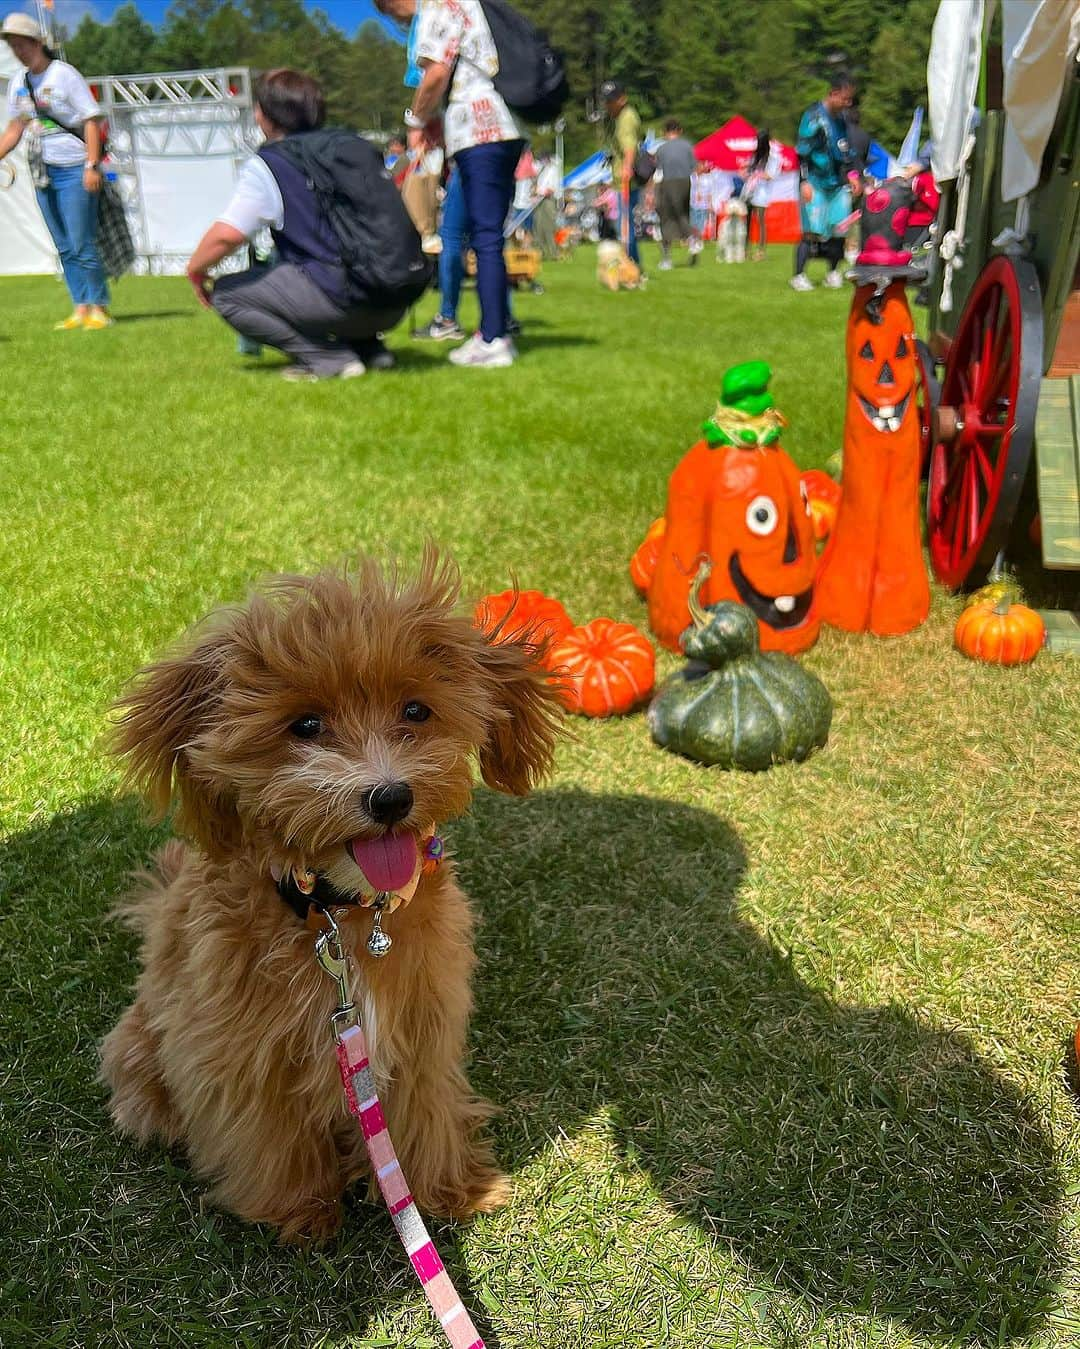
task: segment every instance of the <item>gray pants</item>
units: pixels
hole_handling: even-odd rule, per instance
[[[257,269],[220,278],[213,287],[213,307],[230,326],[247,338],[288,353],[301,366],[321,376],[336,375],[359,355],[353,344],[362,343],[395,326],[405,314],[404,308],[391,310],[366,307],[344,310],[294,264],[282,263],[267,270]]]

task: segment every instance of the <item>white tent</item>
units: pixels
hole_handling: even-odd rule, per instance
[[[0,275],[55,274],[58,270],[58,258],[38,207],[24,149],[20,144],[8,157],[6,162],[15,169],[15,184],[0,193]],[[0,125],[7,125],[7,99],[9,82],[20,75],[23,70],[6,42],[0,41]]]

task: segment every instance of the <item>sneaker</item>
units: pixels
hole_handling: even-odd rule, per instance
[[[304,366],[294,364],[286,367],[281,371],[280,378],[287,382],[316,382],[321,378],[316,372]]]
[[[386,371],[394,368],[396,364],[396,359],[391,351],[385,345],[381,338],[375,337],[362,341],[358,341],[351,344],[356,354],[358,362],[364,365],[368,371]]]
[[[794,290],[800,292],[806,292],[814,290],[814,285],[804,273],[800,273],[789,279],[789,286]]]
[[[440,255],[443,249],[443,243],[441,237],[437,234],[430,234],[424,236],[422,240],[422,251],[427,255],[435,256]]]
[[[701,239],[697,237],[691,237],[688,243],[688,249],[691,256],[695,257],[701,253],[703,249],[703,244]]]
[[[86,330],[101,330],[113,325],[114,320],[105,310],[96,307],[90,309],[82,321],[82,327]]]
[[[77,313],[73,313],[67,318],[59,322],[54,325],[54,331],[70,331],[83,328],[84,316]]]
[[[670,258],[664,258],[659,261],[658,268],[659,271],[669,271],[673,269],[673,264]]]
[[[843,277],[839,271],[835,270],[830,270],[826,275],[824,279],[824,285],[831,289],[839,289],[843,287],[844,281]]]
[[[437,314],[428,325],[412,331],[411,336],[414,340],[429,340],[441,341],[452,339],[463,339],[466,335],[456,320]]]
[[[512,342],[507,337],[497,338],[489,342],[484,341],[480,333],[476,333],[462,346],[451,352],[449,358],[452,363],[459,366],[496,367],[507,367],[513,364],[517,354]]]
[[[361,359],[356,359],[345,365],[338,373],[338,378],[345,379],[350,379],[360,377],[366,374],[369,367]]]

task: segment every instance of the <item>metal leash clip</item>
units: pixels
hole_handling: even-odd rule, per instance
[[[337,983],[339,1004],[330,1018],[335,1039],[339,1039],[343,1031],[356,1023],[357,1019],[355,1003],[351,999],[348,978],[348,958],[342,946],[339,927],[329,912],[324,910],[322,915],[329,925],[329,930],[319,933],[315,943],[315,955],[318,965]]]

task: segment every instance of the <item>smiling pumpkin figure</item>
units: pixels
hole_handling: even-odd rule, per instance
[[[911,189],[901,183],[871,192],[863,209],[864,247],[851,274],[856,283],[847,329],[848,396],[845,419],[841,502],[829,543],[822,557],[816,587],[815,614],[827,624],[850,631],[869,631],[880,636],[903,634],[921,623],[929,611],[929,586],[922,554],[919,512],[920,431],[916,401],[916,338],[904,284],[922,275],[901,245]]]
[[[707,556],[713,567],[700,599],[705,606],[727,599],[745,604],[758,619],[761,648],[794,653],[808,648],[816,640],[819,624],[812,611],[816,557],[812,524],[797,466],[777,444],[784,422],[767,390],[771,372],[764,362],[750,362],[731,368],[724,377],[720,402],[712,418],[704,424],[705,439],[691,448],[676,467],[669,482],[665,529],[648,594],[649,623],[659,642],[676,651],[690,622],[689,593],[700,561]]]

